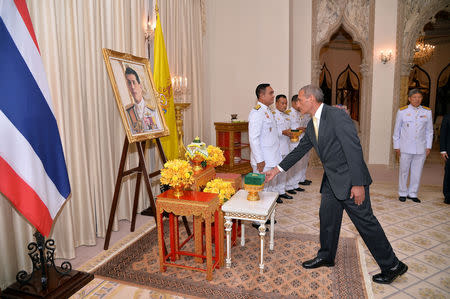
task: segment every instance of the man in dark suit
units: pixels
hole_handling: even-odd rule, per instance
[[[443,119],[440,130],[440,152],[442,157],[445,161],[445,172],[443,184],[443,192],[445,199],[443,203],[450,204],[450,160],[448,155],[450,148],[450,114],[446,114]]]
[[[281,171],[286,171],[306,154],[313,146],[320,158],[324,168],[324,172],[320,190],[321,194],[321,202],[319,214],[320,220],[320,248],[316,257],[302,264],[304,268],[310,269],[325,266],[329,267],[334,266],[334,260],[336,255],[343,212],[345,210],[354,224],[381,269],[381,273],[373,276],[373,282],[388,284],[407,271],[408,267],[397,258],[381,226],[373,213],[370,202],[369,187],[372,181],[363,157],[362,149],[352,120],[343,110],[323,104],[323,94],[320,88],[308,84],[300,90],[298,95],[299,99],[297,103],[302,113],[310,114],[312,119],[307,126],[305,135],[301,140],[298,146],[287,155],[278,166],[266,172],[266,181],[269,181]]]

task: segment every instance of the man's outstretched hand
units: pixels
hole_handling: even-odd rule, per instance
[[[263,172],[264,175],[265,173],[265,181],[266,183],[270,181],[280,172],[278,168],[276,167],[275,167],[270,170],[266,172]]]

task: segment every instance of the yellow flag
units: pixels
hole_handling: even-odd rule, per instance
[[[156,6],[157,18],[157,22],[155,30],[154,45],[154,72],[153,76],[155,84],[155,87],[161,98],[161,105],[164,113],[165,119],[170,131],[170,135],[160,139],[166,156],[168,160],[177,158],[178,154],[178,143],[173,96],[172,85],[164,39],[158,9]]]

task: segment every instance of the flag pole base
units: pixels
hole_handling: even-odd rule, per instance
[[[19,271],[16,276],[16,282],[9,286],[0,296],[2,298],[66,298],[73,294],[94,278],[93,275],[88,273],[72,270],[72,266],[69,261],[64,261],[60,266],[56,266],[54,261],[55,241],[52,239],[46,239],[41,233],[37,232],[34,234],[36,241],[28,244],[29,256],[33,265],[33,270],[30,274],[23,270]]]

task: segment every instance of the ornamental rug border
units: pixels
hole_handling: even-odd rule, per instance
[[[99,266],[93,273],[106,279],[112,279],[170,293],[203,298],[243,298],[247,299],[262,298],[371,298],[371,291],[367,279],[363,273],[365,266],[360,245],[357,238],[340,237],[335,267],[306,270],[301,267],[301,262],[314,257],[319,247],[318,235],[303,234],[279,231],[275,231],[275,249],[272,253],[265,248],[265,261],[266,267],[263,275],[259,275],[259,238],[256,230],[249,228],[246,235],[246,246],[242,247],[238,245],[232,248],[232,269],[223,268],[214,270],[212,282],[206,281],[204,272],[199,272],[169,267],[165,273],[159,272],[157,230],[153,229],[145,234],[128,247],[122,250],[108,261]]]

